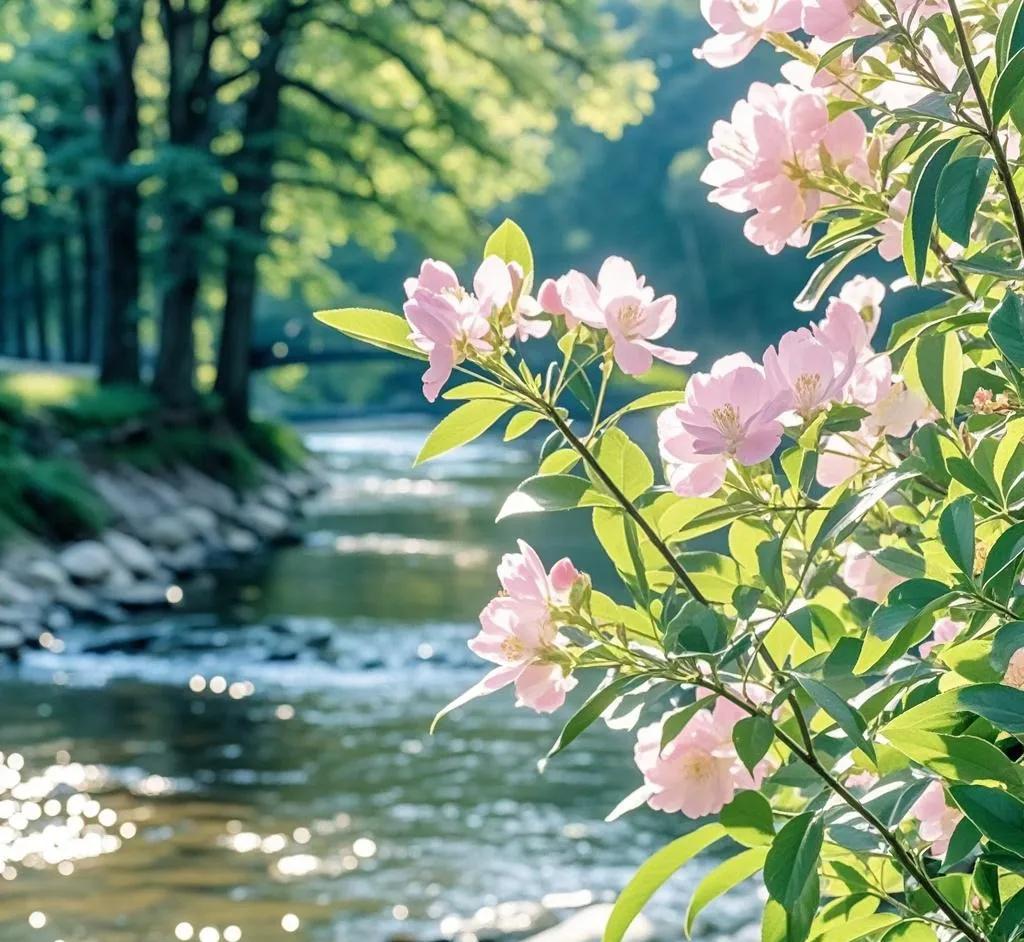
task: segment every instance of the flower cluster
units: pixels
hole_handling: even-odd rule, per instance
[[[449,264],[431,259],[424,260],[418,276],[406,279],[404,312],[411,329],[409,340],[428,355],[429,366],[423,377],[423,391],[428,401],[434,401],[455,367],[467,360],[482,360],[501,351],[507,341],[544,337],[550,330],[552,321],[542,318],[544,313],[562,318],[568,330],[582,324],[594,332],[606,332],[608,350],[621,370],[628,375],[639,375],[649,370],[655,358],[676,365],[687,365],[696,358],[696,352],[679,350],[654,343],[671,329],[676,319],[676,299],[673,295],[658,296],[627,260],[611,256],[601,266],[596,283],[575,269],[557,279],[546,279],[535,298],[530,295],[530,282],[520,265],[488,255],[474,274],[472,293],[466,290]]]
[[[708,148],[712,159],[700,179],[713,187],[709,200],[733,212],[755,211],[743,228],[748,239],[775,255],[787,245],[804,246],[810,239],[810,224],[818,211],[837,199],[824,178],[826,172],[840,171],[854,180],[868,178],[866,159],[867,132],[862,119],[850,110],[830,120],[825,94],[818,90],[802,90],[790,85],[753,83],[746,98],[734,106],[730,122],[716,121]]]
[[[738,756],[733,739],[735,727],[748,714],[731,702],[719,696],[711,709],[699,709],[679,733],[662,745],[664,726],[670,715],[639,730],[633,756],[644,778],[643,796],[651,808],[666,812],[681,812],[688,817],[697,818],[718,812],[733,799],[738,790],[757,788],[776,765],[770,758],[762,759],[749,771]],[[765,699],[763,688],[750,687],[758,701]]]
[[[850,403],[868,412],[856,433],[827,438],[818,466],[818,480],[830,487],[856,474],[872,451],[884,445],[885,435],[901,437],[930,415],[929,405],[894,374],[889,356],[873,352],[870,342],[877,327],[884,288],[876,279],[857,278],[847,284],[829,304],[823,321],[785,334],[776,347],[767,348],[760,365],[741,353],[718,360],[709,372],[694,374],[687,385],[685,402],[662,413],[658,424],[661,453],[668,466],[670,484],[680,496],[707,496],[721,488],[731,460],[743,466],[755,465],[771,456],[780,444],[786,426],[803,424],[834,403]]]
[[[504,593],[491,600],[480,614],[481,631],[469,643],[470,649],[480,657],[496,665],[484,678],[445,708],[447,712],[475,699],[514,684],[518,704],[544,714],[557,709],[564,703],[566,694],[575,687],[565,639],[559,633],[561,621],[579,601],[573,596],[573,588],[586,582],[568,558],[561,559],[548,572],[533,548],[520,539],[518,553],[505,555],[498,568],[498,576]]]

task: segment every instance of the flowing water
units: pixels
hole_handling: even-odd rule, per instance
[[[539,775],[536,766],[564,720],[514,709],[508,691],[469,705],[427,736],[436,709],[474,682],[485,667],[465,649],[480,608],[495,590],[494,565],[521,534],[550,562],[567,553],[602,580],[609,575],[588,542],[584,516],[549,515],[492,523],[504,493],[531,469],[530,445],[510,446],[485,440],[418,469],[410,466],[428,426],[405,419],[352,423],[310,431],[308,442],[330,466],[332,487],[311,511],[303,541],[190,590],[173,614],[108,629],[73,628],[64,635],[64,651],[34,652],[0,675],[0,935],[3,942],[218,942],[431,940],[449,931],[453,917],[513,899],[561,903],[610,898],[651,851],[688,828],[684,820],[641,810],[608,825],[602,819],[640,781],[631,760],[632,735],[595,727]],[[669,938],[679,938],[681,905],[702,864],[672,885],[652,913]]]

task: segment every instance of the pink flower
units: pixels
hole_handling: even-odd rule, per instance
[[[731,66],[742,60],[768,31],[790,32],[800,26],[800,4],[794,0],[753,0],[747,3],[736,0],[701,0],[701,12],[708,24],[716,31],[716,35],[704,43],[693,55],[716,68]]]
[[[791,408],[803,419],[808,419],[830,403],[841,399],[844,387],[852,372],[855,360],[848,351],[844,351],[837,357],[833,350],[804,327],[787,333],[780,339],[777,350],[771,346],[766,350],[763,359],[765,373],[775,392],[789,397]]]
[[[819,450],[816,471],[816,479],[822,486],[830,488],[841,484],[860,472],[863,462],[872,451],[873,443],[864,436],[859,432],[841,435],[835,434],[828,436],[823,442]]]
[[[871,771],[863,770],[854,773],[846,778],[845,785],[849,788],[865,791],[870,790],[879,780],[879,776]]]
[[[889,203],[889,218],[877,224],[876,228],[883,238],[878,246],[879,255],[886,261],[894,261],[902,256],[903,225],[909,208],[910,200],[910,192],[902,189]]]
[[[534,549],[520,539],[518,553],[504,555],[498,568],[499,580],[506,594],[492,599],[480,614],[481,631],[468,644],[479,657],[498,665],[479,682],[442,710],[444,714],[472,700],[514,684],[517,696],[517,706],[526,706],[540,713],[551,712],[563,705],[567,693],[578,683],[570,674],[563,641],[559,635],[554,609],[567,605],[572,588],[580,574],[566,557],[547,571]]]
[[[663,720],[640,729],[634,753],[636,763],[644,776],[648,805],[655,810],[681,812],[688,817],[695,818],[718,812],[733,799],[737,790],[757,788],[774,767],[772,761],[764,760],[756,766],[752,776],[739,759],[732,741],[732,732],[737,721],[747,714],[727,701],[718,698],[713,709],[702,709],[693,716],[679,734],[661,749]]]
[[[937,645],[945,644],[954,640],[963,629],[964,625],[955,621],[948,617],[943,617],[936,620],[933,629],[931,639],[921,643],[919,647],[920,656],[925,659]]]
[[[547,279],[542,283],[538,292],[538,301],[543,311],[555,315],[563,317],[567,329],[572,329],[579,323],[572,315],[565,303],[566,294],[569,289],[570,276],[575,273],[572,271],[556,279]]]
[[[867,34],[877,29],[856,14],[860,0],[804,0],[802,7],[802,28],[810,35],[831,45],[840,42],[845,39]]]
[[[538,303],[528,296],[523,270],[517,263],[507,263],[492,254],[484,259],[474,275],[474,293],[470,293],[460,284],[454,271],[447,264],[430,259],[423,262],[418,276],[406,279],[404,286],[407,297],[403,309],[411,328],[409,339],[428,355],[429,366],[423,377],[424,394],[428,401],[434,401],[456,365],[477,354],[487,354],[494,350],[495,330],[507,339],[517,336],[520,340],[544,336],[550,328],[550,323],[535,319],[541,312]]]
[[[654,357],[676,365],[686,365],[696,359],[696,353],[660,346],[650,342],[666,334],[676,320],[676,300],[672,294],[656,298],[653,289],[646,285],[644,277],[638,277],[632,264],[618,256],[611,256],[601,265],[596,286],[587,276],[575,271],[568,273],[564,291],[558,292],[558,299],[573,318],[595,329],[607,329],[612,342],[615,360],[621,370],[629,375],[640,375],[651,368]]]
[[[744,354],[735,354],[716,361],[709,373],[693,374],[687,385],[685,402],[668,410],[675,418],[662,420],[659,429],[664,453],[668,460],[684,464],[695,459],[703,466],[708,458],[716,458],[724,476],[724,464],[730,457],[745,465],[753,465],[770,457],[780,443],[783,429],[778,417],[789,405],[789,392],[776,390],[765,376],[764,370]],[[687,433],[690,439],[680,438],[678,430]]]
[[[1011,656],[1006,670],[1002,679],[1002,683],[1019,689],[1024,689],[1024,647],[1014,652]]]
[[[882,603],[893,588],[904,581],[902,577],[885,568],[875,560],[871,553],[852,543],[848,549],[840,571],[841,578],[856,595],[878,603]]]
[[[947,853],[950,839],[957,825],[964,817],[960,810],[948,804],[942,784],[937,780],[931,782],[910,809],[909,813],[919,821],[919,833],[922,840],[929,842],[931,854],[938,859]]]
[[[474,276],[474,291],[479,298],[489,298],[493,306],[499,313],[503,335],[507,338],[515,337],[521,341],[545,336],[550,330],[551,322],[537,319],[542,312],[541,306],[525,291],[526,281],[522,267],[516,262],[505,262],[497,256],[486,257]]]
[[[491,330],[489,319],[493,306],[489,298],[479,300],[464,290],[450,267],[444,263],[428,259],[422,263],[419,277],[406,279],[405,288],[408,299],[402,308],[411,327],[410,340],[428,355],[429,366],[423,375],[423,392],[428,401],[434,401],[456,365],[475,353],[489,353],[494,349],[489,337]]]
[[[838,300],[853,307],[860,315],[867,327],[868,340],[870,341],[876,333],[881,314],[881,306],[886,293],[885,285],[878,278],[857,275],[845,283],[840,289]]]
[[[713,159],[700,178],[714,188],[708,199],[733,212],[755,211],[744,226],[745,237],[776,255],[785,245],[804,246],[810,237],[810,221],[822,204],[821,192],[806,183],[808,175],[821,169],[823,152],[838,167],[856,166],[859,177],[867,134],[859,117],[849,111],[830,122],[825,96],[817,91],[801,90],[791,85],[755,83],[750,87],[747,99],[735,104],[730,122],[716,121],[708,150]]]
[[[706,455],[696,453],[694,445],[695,439],[682,425],[674,408],[669,408],[660,414],[657,421],[660,453],[667,466],[668,482],[674,492],[684,497],[709,496],[717,492],[723,484],[728,465],[728,457],[724,455]]]
[[[870,407],[871,414],[865,419],[863,427],[868,434],[877,436],[883,434],[901,438],[909,434],[913,427],[931,421],[937,413],[924,396],[914,390],[910,390],[902,381],[894,377],[888,388]]]

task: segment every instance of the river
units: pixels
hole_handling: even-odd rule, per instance
[[[73,626],[62,638],[63,650],[33,652],[0,676],[0,939],[6,942],[239,942],[384,942],[391,939],[434,940],[450,932],[454,918],[512,899],[560,904],[611,899],[646,855],[691,826],[683,819],[640,810],[608,825],[602,819],[640,780],[631,759],[632,734],[595,727],[539,775],[537,764],[568,714],[544,718],[514,707],[508,691],[469,705],[427,736],[432,715],[485,669],[466,649],[479,609],[496,590],[495,563],[521,534],[550,562],[567,553],[600,582],[611,576],[587,539],[587,519],[563,515],[492,521],[504,493],[531,470],[536,443],[476,442],[450,457],[412,469],[412,460],[426,432],[426,421],[404,418],[354,422],[308,430],[307,441],[330,467],[331,489],[311,508],[302,541],[188,588],[174,613],[106,629]],[[678,939],[687,890],[707,864],[697,863],[671,883],[651,911],[665,938]],[[735,909],[728,901],[704,927],[725,930]]]

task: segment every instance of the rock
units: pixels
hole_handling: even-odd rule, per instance
[[[167,585],[148,581],[143,581],[126,585],[108,586],[103,589],[103,598],[129,609],[142,609],[160,607],[167,604]]]
[[[40,606],[33,601],[23,604],[3,606],[2,616],[4,624],[19,625],[38,622],[42,617],[43,612]]]
[[[192,541],[173,549],[166,550],[162,555],[162,560],[167,567],[177,574],[185,574],[194,572],[204,566],[207,561],[207,552],[204,546],[198,541]]]
[[[155,554],[137,538],[118,530],[112,530],[105,533],[102,538],[104,543],[118,561],[130,572],[140,576],[151,576],[159,570],[160,566]]]
[[[75,615],[101,621],[115,621],[123,617],[123,611],[117,606],[98,598],[92,593],[74,585],[68,584],[59,589],[55,595],[56,601]]]
[[[71,613],[65,608],[58,606],[53,606],[46,614],[44,622],[47,629],[53,632],[61,632],[71,627],[73,623],[73,619]]]
[[[110,576],[115,566],[115,561],[112,553],[104,544],[96,540],[87,540],[70,545],[59,554],[59,562],[74,581],[82,583],[95,583],[102,582]]]
[[[4,606],[15,605],[24,605],[32,603],[35,599],[35,594],[25,585],[15,580],[6,573],[0,572],[0,605]]]
[[[489,939],[499,937],[503,939],[520,938],[529,933],[534,933],[557,925],[557,919],[554,914],[539,902],[526,900],[520,901],[508,901],[481,908],[470,919],[464,920],[457,935]]]
[[[601,942],[605,927],[612,910],[612,904],[595,904],[579,911],[560,924],[534,935],[529,936],[526,942]],[[625,942],[649,942],[654,936],[654,930],[650,920],[640,914],[633,922],[624,937]]]
[[[285,514],[270,507],[255,503],[248,503],[241,508],[237,519],[238,523],[254,532],[263,539],[270,540],[283,536],[289,527],[289,519]]]
[[[251,531],[236,527],[229,527],[224,532],[224,542],[230,552],[240,555],[247,555],[255,552],[261,547],[258,538]]]
[[[189,467],[184,467],[178,472],[179,486],[183,497],[191,503],[208,508],[219,516],[230,516],[237,510],[238,502],[233,491],[225,485]]]
[[[57,591],[68,584],[67,572],[53,560],[46,558],[36,558],[27,563],[23,571],[23,579],[28,585],[48,591]]]
[[[11,657],[17,657],[20,650],[24,644],[24,639],[20,630],[16,628],[3,626],[0,629],[0,656]]]
[[[259,497],[262,503],[282,513],[286,513],[292,508],[292,498],[286,489],[280,485],[267,484],[262,487],[259,492]]]
[[[140,535],[149,543],[158,547],[169,550],[176,550],[188,543],[193,535],[191,527],[182,519],[176,516],[160,515],[139,526]]]
[[[180,514],[181,519],[186,522],[195,534],[208,542],[218,540],[218,517],[214,512],[203,506],[193,505],[183,509]]]

